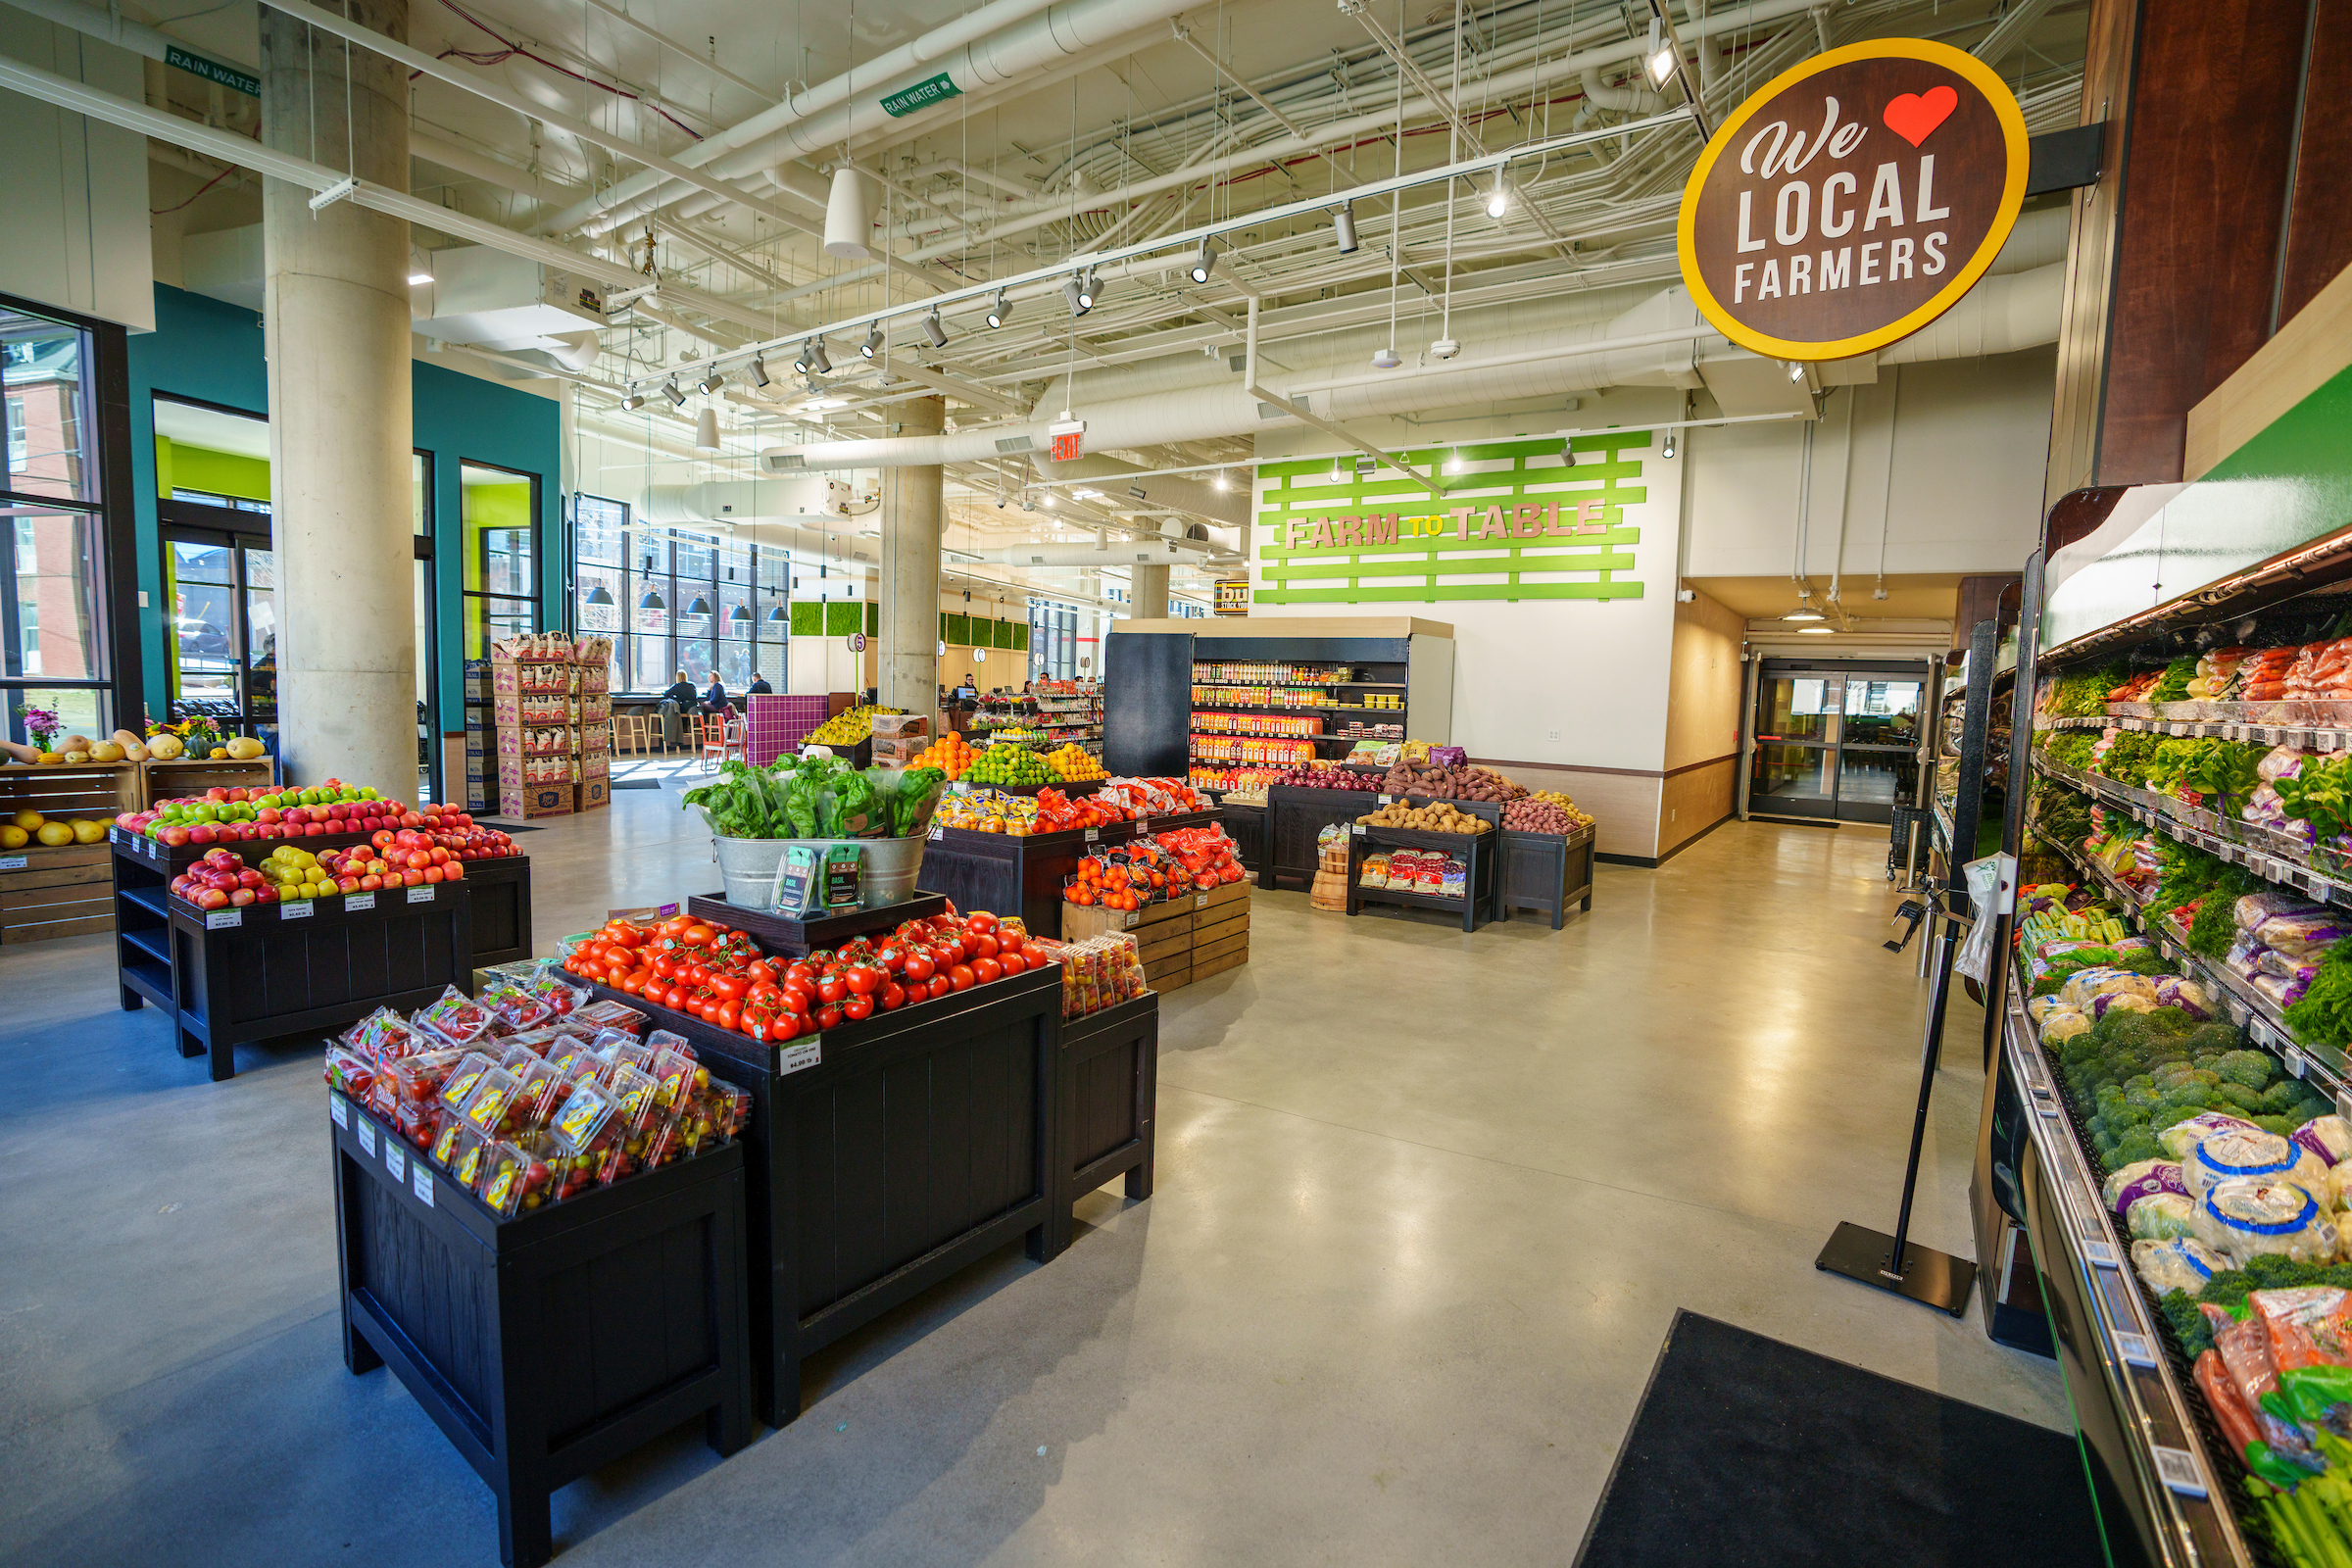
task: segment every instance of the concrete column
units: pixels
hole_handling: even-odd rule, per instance
[[[881,502],[882,557],[878,691],[880,704],[929,715],[937,710],[941,542],[944,515],[942,467],[933,466],[883,468]],[[901,404],[890,435],[937,435],[944,427],[944,398],[930,396]]]
[[[264,197],[266,293],[282,753],[289,770],[305,783],[332,776],[413,800],[416,768],[408,223],[344,201],[313,213],[306,188],[266,179]],[[261,13],[263,144],[351,172],[370,183],[406,191],[409,166],[405,74],[397,65],[265,7]],[[395,39],[407,40],[408,0],[351,0],[349,16]]]
[[[1169,612],[1169,582],[1170,568],[1167,564],[1149,565],[1139,564],[1131,567],[1130,606],[1132,616],[1141,619],[1165,618]]]

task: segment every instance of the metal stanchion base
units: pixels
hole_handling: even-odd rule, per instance
[[[1893,1237],[1848,1222],[1841,1222],[1816,1260],[1817,1269],[1838,1274],[1882,1291],[1900,1296],[1959,1317],[1964,1317],[1977,1270],[1977,1263],[1938,1251],[1914,1241],[1906,1243],[1903,1275],[1891,1275]]]

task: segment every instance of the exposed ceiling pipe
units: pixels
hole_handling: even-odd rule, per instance
[[[1581,73],[1582,91],[1587,101],[1595,108],[1616,112],[1648,115],[1659,113],[1668,106],[1669,101],[1664,95],[1642,88],[1613,86],[1603,83],[1600,68],[1588,66]]]
[[[1053,0],[996,0],[902,45],[875,60],[857,67],[708,137],[682,155],[680,162],[696,169],[758,142],[783,126],[842,103],[854,91],[874,92],[877,85],[936,60],[998,29],[1010,26],[1048,9]],[[575,227],[597,215],[658,190],[664,182],[662,176],[649,170],[636,172],[544,221],[540,232],[560,232]]]

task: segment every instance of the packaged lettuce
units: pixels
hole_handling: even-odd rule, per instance
[[[2056,1043],[2088,1032],[2092,1025],[2092,1020],[2082,1012],[2067,1008],[2057,1008],[2047,1013],[2042,1022],[2040,1038],[2046,1042]]]
[[[2305,1122],[2293,1136],[2293,1141],[2331,1168],[2352,1154],[2352,1125],[2337,1115],[2324,1115]]]
[[[2182,1178],[2181,1167],[2176,1162],[2150,1159],[2131,1163],[2111,1174],[2103,1186],[2103,1200],[2119,1222],[2125,1221],[2132,1205],[2140,1199],[2167,1192],[2182,1196],[2192,1196]]]
[[[2128,1233],[2133,1240],[2170,1240],[2192,1234],[2196,1210],[2195,1200],[2183,1195],[2171,1193],[2159,1193],[2133,1200],[2125,1216]]]

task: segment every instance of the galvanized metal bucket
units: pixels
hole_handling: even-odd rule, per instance
[[[786,849],[797,844],[812,850],[820,860],[827,850],[840,843],[856,843],[861,850],[864,866],[864,906],[879,906],[905,902],[913,895],[926,839],[920,836],[907,838],[823,839],[740,839],[713,835],[713,855],[721,871],[725,902],[741,907],[766,910],[772,893],[777,869]]]

